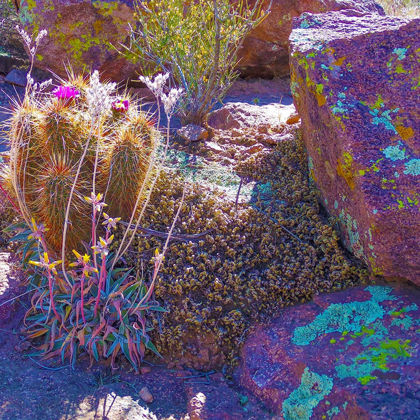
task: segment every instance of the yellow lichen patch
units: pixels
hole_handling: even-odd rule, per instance
[[[324,85],[320,84],[316,84],[307,78],[306,84],[310,92],[316,97],[319,108],[320,107],[326,104],[326,98],[323,94]]]
[[[311,169],[310,172],[310,178],[315,182],[317,182],[317,178],[316,177],[313,169]]]
[[[333,47],[329,47],[323,51],[322,50],[322,54],[333,54],[335,53],[335,49]]]
[[[95,21],[93,25],[95,32],[97,35],[104,30],[103,29],[104,22],[99,20],[97,21]]]
[[[352,166],[353,161],[353,157],[349,153],[345,152],[342,159],[338,159],[337,164],[337,174],[343,178],[344,178],[347,184],[352,190],[355,188],[355,184],[354,177],[351,166]]]
[[[398,133],[403,140],[407,140],[414,136],[414,132],[412,128],[410,127],[406,127],[402,125],[395,127]]]
[[[318,104],[319,107],[320,105],[320,107],[324,105],[325,105],[326,101],[326,97],[325,96],[321,94],[317,94],[316,96]]]
[[[343,56],[345,57],[342,57],[338,59],[334,62],[331,64],[335,66],[340,66],[342,65],[344,61],[347,57]]]

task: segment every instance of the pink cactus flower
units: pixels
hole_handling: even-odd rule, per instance
[[[72,87],[66,86],[59,86],[52,92],[56,97],[60,99],[64,99],[68,100],[69,99],[73,99],[80,96],[80,92],[76,89]]]
[[[117,112],[126,112],[128,109],[130,104],[131,103],[127,100],[118,99],[112,103],[112,109]]]

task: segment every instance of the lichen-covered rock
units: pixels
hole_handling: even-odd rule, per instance
[[[295,21],[295,28],[290,37],[291,45],[292,89],[296,105],[302,120],[303,137],[307,148],[312,177],[321,191],[323,202],[330,215],[336,217],[345,246],[365,262],[374,274],[397,278],[406,278],[420,285],[420,94],[420,19],[411,20],[345,11],[317,15],[305,14]]]
[[[258,326],[244,345],[241,364],[236,375],[242,385],[261,399],[272,410],[286,420],[333,419],[393,419],[420,418],[420,363],[419,359],[420,339],[420,311],[418,306],[420,291],[412,286],[371,285],[331,294],[317,295],[313,302],[288,308],[266,326]]]
[[[48,30],[48,36],[43,39],[38,50],[36,64],[39,68],[48,69],[61,76],[66,76],[65,66],[70,65],[76,73],[86,69],[96,69],[100,71],[104,78],[120,81],[134,76],[137,68],[134,64],[121,57],[115,48],[121,48],[120,44],[126,42],[129,32],[129,24],[134,24],[133,7],[135,1],[129,0],[107,1],[90,0],[21,0],[19,13],[22,24],[28,32],[37,34],[39,30],[44,29]]]
[[[282,76],[289,73],[289,58],[288,49],[289,43],[288,39],[292,29],[292,22],[293,18],[299,16],[304,12],[320,13],[337,10],[350,9],[366,12],[371,12],[384,14],[383,9],[373,0],[273,0],[271,6],[270,13],[265,19],[245,40],[239,58],[239,68],[243,76],[264,77],[269,77]],[[263,4],[263,11],[267,8],[271,0],[265,0]],[[250,4],[255,4],[255,1],[251,1]]]
[[[194,142],[202,140],[206,140],[208,138],[209,132],[204,128],[203,127],[191,124],[189,124],[177,130],[177,134],[183,139],[189,142]]]
[[[269,103],[265,105],[253,105],[242,102],[229,102],[222,107],[210,113],[208,117],[208,124],[212,129],[217,144],[210,146],[217,155],[234,158],[241,160],[264,150],[266,146],[271,147],[280,142],[293,139],[298,134],[299,124],[289,125],[285,124],[295,112],[295,108],[293,104],[287,105],[276,103]],[[219,148],[218,152],[214,147]],[[206,147],[210,147],[207,143]]]
[[[232,102],[226,104],[221,108],[210,113],[208,117],[208,124],[215,129],[240,129],[262,127],[277,127],[288,119],[290,115],[295,112],[295,108],[292,104],[288,105],[273,103],[261,106],[257,105],[253,105],[241,102]]]
[[[39,29],[48,29],[50,37],[44,39],[38,51],[37,66],[54,71],[58,75],[65,76],[64,64],[70,64],[77,72],[85,67],[99,69],[106,77],[116,80],[123,80],[135,77],[139,68],[118,54],[115,47],[120,48],[120,43],[126,42],[129,32],[129,24],[135,26],[134,8],[135,0],[112,0],[108,1],[90,0],[20,0],[20,18],[26,29],[32,33],[37,33]],[[357,10],[384,12],[373,0],[274,0],[270,14],[263,22],[246,40],[241,50],[239,68],[244,76],[272,77],[289,74],[288,53],[288,38],[292,28],[292,18],[305,11],[320,12],[353,8]],[[269,5],[268,0],[263,4],[263,10]]]

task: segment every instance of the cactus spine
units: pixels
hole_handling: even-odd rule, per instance
[[[48,228],[46,235],[47,244],[54,250],[58,252],[61,246],[65,214],[70,192],[75,179],[76,170],[87,142],[90,141],[75,188],[70,210],[67,237],[68,248],[80,249],[81,241],[90,241],[90,215],[91,210],[84,197],[89,196],[93,189],[93,176],[96,154],[98,149],[98,160],[95,190],[104,194],[108,206],[107,211],[111,216],[126,219],[131,216],[137,197],[144,182],[147,171],[154,158],[158,135],[147,116],[134,101],[127,97],[114,100],[125,101],[125,107],[115,109],[101,115],[93,128],[86,97],[88,85],[86,79],[70,75],[70,80],[64,85],[76,90],[79,96],[65,99],[49,94],[42,94],[37,99],[25,100],[15,111],[10,123],[11,161],[10,179],[5,179],[5,185],[12,185],[12,192],[24,209],[25,217],[34,219]]]

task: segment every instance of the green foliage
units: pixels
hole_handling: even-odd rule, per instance
[[[31,61],[23,103],[17,103],[10,124],[11,153],[9,177],[3,176],[25,222],[11,228],[20,229],[13,241],[23,240],[22,261],[24,268],[35,270],[29,275],[27,283],[33,292],[30,307],[25,316],[28,338],[45,340],[38,354],[47,357],[61,356],[63,362],[68,357],[74,367],[79,351],[89,354],[92,360],[111,357],[112,367],[117,356],[123,354],[137,371],[147,348],[160,355],[148,336],[151,327],[145,324],[148,311],[165,311],[151,299],[156,279],[167,248],[166,242],[161,255],[156,248],[152,280],[148,288],[141,277],[117,265],[126,249],[110,255],[109,247],[115,237],[112,233],[121,217],[111,217],[104,212],[104,196],[109,198],[109,212],[121,211],[121,216],[129,220],[129,226],[139,213],[134,232],[139,224],[162,166],[157,165],[155,180],[148,185],[154,169],[154,156],[157,146],[157,132],[138,104],[126,95],[116,96],[116,83],[101,83],[98,71],[94,71],[88,79],[70,73],[69,79],[50,93],[45,93],[52,80],[40,84],[34,83],[31,74],[39,41],[48,34],[42,29],[34,40],[23,29],[18,29],[30,53]],[[71,263],[65,245],[72,245],[76,261]],[[83,248],[88,251],[83,255],[77,251]],[[61,249],[62,260],[55,260]]]
[[[138,20],[138,31],[132,33],[130,49],[125,53],[129,58],[134,54],[142,61],[144,70],[152,74],[158,71],[171,72],[174,83],[184,88],[185,92],[180,112],[183,123],[200,124],[204,122],[207,114],[214,104],[223,98],[231,84],[237,76],[234,68],[236,64],[238,50],[247,34],[268,14],[261,11],[262,1],[257,0],[250,7],[247,0],[232,2],[228,0],[205,0],[197,2],[186,2],[182,0],[151,0],[147,2],[137,2],[136,13]]]
[[[27,285],[33,292],[30,307],[25,316],[25,330],[29,339],[43,340],[36,355],[46,358],[60,357],[64,363],[67,358],[74,367],[79,354],[83,352],[88,354],[92,360],[109,359],[113,368],[118,356],[124,355],[137,371],[147,349],[160,356],[148,335],[152,328],[145,316],[151,311],[166,311],[152,299],[153,284],[149,289],[143,280],[131,270],[123,268],[112,269],[113,257],[108,248],[113,239],[111,233],[119,219],[111,219],[105,213],[106,235],[83,256],[74,250],[76,261],[69,265],[75,268],[68,273],[69,284],[65,279],[62,272],[57,269],[62,261],[51,261],[44,240],[45,227],[34,222],[31,228],[23,223],[11,227],[7,230],[18,230],[17,235],[11,240],[24,242],[21,248],[23,266],[28,272]],[[99,221],[95,215],[99,200],[93,200],[92,218],[94,222],[94,231]]]

